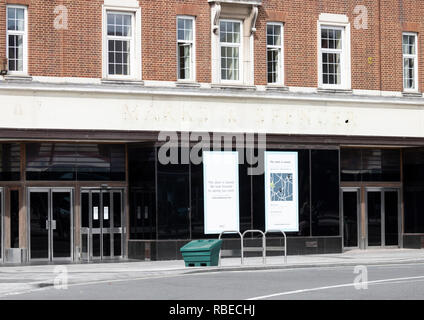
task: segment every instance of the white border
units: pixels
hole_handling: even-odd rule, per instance
[[[119,80],[128,80],[141,81],[142,77],[142,53],[141,42],[141,7],[122,7],[102,5],[102,79]],[[107,30],[107,12],[133,13],[133,17],[132,21],[134,22],[132,26],[133,38],[133,44],[131,51],[132,57],[130,57],[131,61],[130,70],[130,75],[126,76],[118,76],[108,75]]]
[[[402,42],[401,40],[402,46],[402,84],[403,92],[412,93],[418,93],[419,91],[419,75],[418,71],[419,57],[418,34],[413,32],[402,32]],[[404,59],[407,58],[413,58],[414,55],[414,72],[415,77],[414,82],[415,89],[405,88],[405,76]],[[404,54],[403,51],[403,36],[405,35],[410,36],[414,36],[416,54],[415,55]]]
[[[7,60],[9,59],[8,36],[9,36],[8,25],[8,8],[13,8],[24,9],[24,23],[23,42],[23,71],[8,71],[8,74],[11,75],[28,76],[28,7],[23,5],[6,5],[6,32],[6,56]],[[11,31],[11,34],[15,34],[15,32]],[[9,64],[9,60],[7,63],[7,69]]]
[[[191,82],[195,82],[197,77],[196,76],[196,18],[195,16],[185,15],[177,15],[176,18],[176,44],[177,74],[177,82],[183,82],[181,83]],[[179,57],[179,53],[178,46],[179,42],[178,37],[178,21],[180,18],[183,19],[188,19],[192,20],[192,25],[193,27],[192,32],[193,36],[192,45],[192,60],[190,64],[191,69],[190,72],[190,78],[188,79],[181,79],[179,76],[179,63],[180,65]]]
[[[317,30],[318,66],[318,87],[324,89],[341,89],[347,90],[351,89],[351,35],[350,22],[349,24],[348,19],[345,15],[325,14],[320,14],[319,20],[317,22]],[[340,85],[330,85],[322,83],[322,65],[321,42],[321,27],[326,27],[342,29],[342,48],[341,61],[342,67],[341,81],[342,81]]]
[[[281,27],[281,43],[279,47],[281,51],[279,64],[280,64],[278,68],[278,80],[277,82],[269,83],[268,80],[268,54],[267,56],[268,48],[268,43],[266,46],[267,49],[266,52],[267,72],[267,86],[273,86],[280,85],[284,86],[285,82],[284,61],[284,24],[280,22],[267,22],[266,25],[265,36],[267,40],[267,29],[268,25],[276,25]],[[277,46],[269,46],[272,47],[277,48]]]
[[[243,20],[235,19],[223,19],[219,19],[219,26],[222,21],[223,22],[240,23],[240,30],[239,45],[232,45],[229,43],[220,43],[220,37],[221,31],[219,27],[218,35],[218,52],[219,60],[218,64],[219,76],[219,82],[222,84],[235,84],[239,85],[244,83],[244,56],[243,52],[244,48],[244,24]],[[239,69],[238,80],[228,80],[222,79],[221,60],[222,62],[221,51],[221,46],[228,47],[239,47]]]

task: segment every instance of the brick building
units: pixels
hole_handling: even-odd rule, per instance
[[[230,148],[239,155],[246,153],[248,136],[254,135],[256,144],[265,143],[266,152],[257,147],[258,158],[269,152],[296,154],[296,230],[287,232],[289,253],[321,253],[340,252],[346,248],[395,247],[422,247],[424,243],[424,122],[423,99],[424,57],[421,53],[424,2],[415,0],[129,0],[0,0],[0,139],[1,261],[46,261],[126,258],[151,259],[175,259],[181,257],[178,250],[186,241],[219,236],[206,230],[207,211],[205,183],[206,169],[202,162],[182,161],[185,153],[206,137],[232,137]],[[237,227],[239,231],[268,229],[267,171],[253,175],[246,173],[251,163],[238,161]],[[179,138],[169,151],[179,153],[179,162],[167,164],[159,161],[160,147],[169,143],[173,136]],[[228,240],[227,246],[237,245],[237,240]],[[244,140],[241,149],[237,143],[239,137]]]

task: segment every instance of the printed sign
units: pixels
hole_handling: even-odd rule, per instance
[[[265,213],[266,231],[271,230],[281,230],[287,232],[295,232],[299,231],[298,202],[298,156],[297,152],[265,152]]]
[[[205,234],[217,234],[223,231],[239,231],[239,197],[238,174],[238,152],[226,151],[219,152],[203,151],[203,158],[204,192],[204,226]]]

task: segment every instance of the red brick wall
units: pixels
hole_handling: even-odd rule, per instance
[[[101,8],[102,0],[81,0],[77,1],[71,0],[0,0],[0,33],[5,34],[6,19],[5,3],[20,4],[29,3],[28,10],[28,64],[29,74],[33,76],[72,77],[101,77],[101,62],[102,29],[101,19],[102,15]],[[65,5],[68,9],[68,30],[56,30],[53,25],[55,17],[54,8],[59,5]],[[0,57],[5,57],[5,36],[0,36]]]
[[[177,15],[191,15],[195,16],[196,26],[196,78],[198,82],[210,82],[211,76],[211,57],[210,53],[211,49],[210,34],[210,6],[207,1],[191,0],[157,0],[153,1],[141,1],[142,19],[142,46],[143,68],[143,79],[148,80],[176,81],[177,77],[176,24],[176,19]]]
[[[266,85],[266,21],[284,21],[284,36],[285,84],[289,86],[316,87],[318,82],[317,75],[317,21],[320,13],[334,13],[347,15],[351,24],[352,89],[396,91],[402,91],[402,31],[414,31],[419,33],[419,60],[420,89],[424,90],[424,60],[421,52],[423,41],[422,35],[424,10],[424,1],[416,0],[348,0],[344,1],[332,0],[263,0],[263,4],[259,9],[254,45],[255,85]],[[29,3],[29,73],[33,76],[82,77],[102,78],[102,0],[0,0],[0,59],[6,56],[5,46],[6,18],[5,9],[6,3]],[[211,82],[210,4],[205,0],[155,0],[153,1],[141,1],[142,23],[142,71],[144,80],[176,81],[177,77],[176,44],[176,18],[177,14],[192,15],[196,16],[196,77],[198,82]],[[53,23],[55,17],[54,10],[56,5],[65,5],[68,9],[68,30],[54,30]],[[354,29],[355,16],[354,9],[357,4],[365,5],[368,10],[368,30]]]

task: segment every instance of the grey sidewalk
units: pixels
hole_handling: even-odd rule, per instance
[[[221,267],[206,267],[186,268],[183,260],[174,261],[151,261],[117,262],[82,264],[48,265],[9,266],[5,265],[0,266],[0,296],[11,295],[35,290],[53,285],[55,280],[66,272],[67,279],[69,285],[87,284],[91,283],[121,281],[137,279],[183,275],[189,273],[271,269],[347,266],[379,264],[414,263],[424,263],[424,250],[404,249],[371,249],[366,251],[360,250],[354,250],[339,254],[313,255],[288,256],[286,265],[283,257],[268,257],[266,265],[262,263],[262,258],[246,258],[243,266],[240,262],[240,258],[223,258]]]

